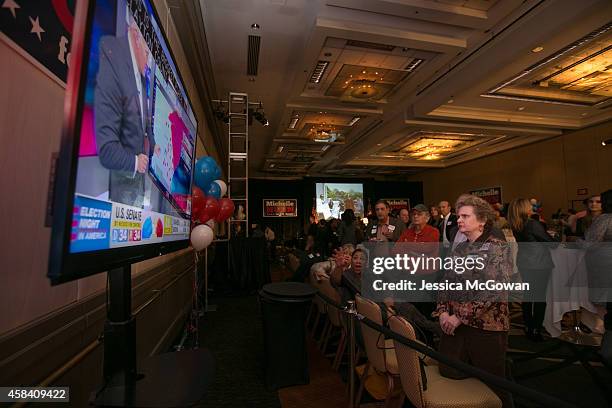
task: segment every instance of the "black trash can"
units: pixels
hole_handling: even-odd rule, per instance
[[[262,314],[264,338],[265,381],[266,387],[270,390],[276,390],[283,387],[309,383],[308,357],[306,347],[306,334],[305,321],[311,302],[316,290],[308,284],[295,282],[283,282],[266,284],[259,293]]]

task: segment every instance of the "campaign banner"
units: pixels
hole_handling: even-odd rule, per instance
[[[26,58],[30,60],[56,81],[64,84],[66,81],[70,55],[71,39],[73,28],[76,0],[43,0],[37,1],[5,0],[0,9],[0,20],[1,38]]]
[[[405,209],[410,210],[410,199],[406,198],[383,198],[383,200],[385,200],[389,203],[390,209],[390,211],[397,210]]]
[[[263,199],[263,217],[297,217],[297,199]]]
[[[474,195],[483,199],[492,205],[498,203],[502,203],[502,191],[501,187],[493,187],[487,188],[478,189],[470,191],[470,194]]]
[[[76,194],[73,209],[73,215],[71,237],[71,252],[84,252],[105,249],[109,249],[109,232],[111,228],[112,203],[77,195]]]

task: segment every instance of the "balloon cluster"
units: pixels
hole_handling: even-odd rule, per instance
[[[199,252],[210,245],[214,238],[214,223],[226,221],[234,213],[234,204],[232,200],[228,198],[222,198],[227,192],[227,186],[225,182],[219,179],[221,175],[221,170],[215,161],[210,157],[202,157],[196,160],[194,175],[194,179],[195,185],[192,192],[192,219],[195,225],[191,233],[191,242],[194,248]]]
[[[532,198],[531,200],[530,198],[530,204],[532,205],[532,209],[533,213],[541,213],[542,209],[541,201],[540,203],[536,198]]]

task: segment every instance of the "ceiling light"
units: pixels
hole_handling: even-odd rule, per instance
[[[255,23],[254,22],[251,26],[252,29],[254,30],[258,30],[260,28],[259,24]]]
[[[296,116],[291,119],[289,126],[290,129],[295,129],[296,126],[299,120],[299,117]]]
[[[324,74],[327,67],[328,67],[329,63],[328,61],[318,61],[318,62],[310,78],[309,82],[312,83],[319,83]]]
[[[517,108],[518,111],[522,111],[526,108],[523,106],[521,106]]]
[[[542,51],[543,51],[544,48],[541,46],[540,46],[533,48],[531,51],[534,53],[538,53]]]
[[[348,126],[353,126],[356,122],[360,120],[360,117],[358,116],[356,116],[351,119],[351,120],[348,124]]]
[[[260,103],[260,107],[252,113],[252,117],[262,124],[264,126],[269,126],[269,122],[266,117]]]
[[[601,142],[602,146],[612,145],[612,139],[609,139],[605,140]]]

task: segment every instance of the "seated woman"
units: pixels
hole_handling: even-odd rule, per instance
[[[443,332],[438,351],[453,358],[466,362],[500,377],[506,377],[506,353],[509,327],[508,292],[501,290],[440,290],[436,314],[439,316],[439,323]],[[469,258],[480,259],[480,266],[460,271],[456,268],[445,270],[442,282],[461,283],[464,289],[468,281],[485,282],[491,280],[502,283],[508,282],[513,268],[510,248],[503,239],[495,236],[491,231],[495,217],[493,210],[488,203],[479,197],[467,195],[461,197],[456,204],[459,230],[467,237],[467,241],[456,246],[452,252],[452,258]],[[467,377],[464,373],[442,364],[440,370],[441,375],[451,378],[459,379]],[[513,406],[511,395],[505,391],[493,388],[500,398],[505,408]]]
[[[341,295],[343,303],[349,300],[354,300],[356,294],[361,293],[361,273],[366,259],[365,252],[360,248],[354,250],[350,256],[348,252],[338,251],[336,257],[335,268],[331,276],[331,282],[339,291]]]

